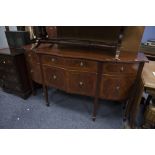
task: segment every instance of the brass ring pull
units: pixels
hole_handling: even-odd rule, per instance
[[[84,84],[81,80],[79,83],[80,86],[83,86]]]
[[[120,70],[123,71],[124,71],[124,67],[122,66]]]
[[[84,64],[81,60],[80,65],[81,67],[85,65]]]
[[[56,80],[57,78],[57,76],[55,75],[53,75],[53,79]]]
[[[118,86],[117,85],[116,90],[119,90],[121,88]]]
[[[33,70],[29,71],[32,73],[33,73]]]
[[[56,60],[53,58],[50,60],[53,62]]]

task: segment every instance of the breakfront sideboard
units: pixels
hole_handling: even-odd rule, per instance
[[[49,105],[48,94],[48,87],[53,87],[64,91],[68,93],[84,95],[88,96],[93,97],[94,101],[93,107],[92,118],[94,121],[96,118],[97,110],[99,107],[98,100],[101,99],[123,102],[127,104],[126,110],[125,117],[131,117],[130,123],[134,124],[134,118],[131,116],[132,114],[131,110],[136,110],[132,108],[135,95],[139,85],[139,81],[143,67],[144,63],[148,61],[144,54],[138,51],[138,43],[140,43],[141,35],[142,37],[143,27],[133,27],[130,29],[126,28],[124,39],[121,43],[119,56],[117,58],[114,52],[109,52],[108,50],[87,48],[78,48],[66,46],[62,47],[57,44],[44,43],[34,49],[34,44],[25,46],[25,53],[30,75],[32,91],[33,89],[33,81],[34,81],[43,85],[44,94],[47,105]],[[137,36],[132,38],[128,33],[136,31],[134,30],[137,29]],[[127,45],[127,41],[129,45],[129,50]],[[133,38],[136,39],[133,43]]]

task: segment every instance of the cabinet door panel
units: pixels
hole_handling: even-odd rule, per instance
[[[123,100],[127,98],[135,81],[135,77],[133,76],[111,76],[106,75],[102,76],[101,84],[100,95],[101,98],[111,100]]]
[[[96,74],[94,73],[78,72],[74,71],[70,71],[69,74],[69,89],[68,87],[69,92],[83,95],[94,96],[95,94],[96,78]]]
[[[53,67],[44,67],[43,71],[44,69],[45,83],[47,86],[52,86],[57,88],[65,90],[65,88],[66,74],[64,70],[59,68]]]
[[[30,72],[32,80],[38,83],[42,84],[42,80],[41,75],[40,65],[38,64],[31,64],[30,67]]]

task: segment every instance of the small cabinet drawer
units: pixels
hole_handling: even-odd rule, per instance
[[[97,62],[93,61],[86,60],[80,59],[67,59],[66,57],[65,62],[65,64],[68,68],[73,69],[75,69],[81,71],[81,70],[84,71],[97,72]]]
[[[42,57],[42,61],[43,65],[57,66],[55,67],[59,66],[58,67],[60,66],[63,67],[64,63],[64,59],[60,57],[55,56],[43,55]]]
[[[137,63],[133,64],[132,62],[131,64],[129,63],[130,64],[124,63],[116,63],[118,62],[114,63],[114,62],[112,63],[103,63],[103,74],[121,74],[121,73],[125,74],[129,74],[136,75],[136,74],[138,70],[139,64]]]
[[[4,74],[2,77],[4,81],[8,81],[12,82],[19,83],[19,77],[16,75],[10,74],[6,73],[8,74]]]
[[[44,72],[45,84],[51,86],[65,90],[65,78],[66,80],[65,72],[64,70],[59,68],[53,67],[44,67],[43,71],[44,69]]]
[[[22,84],[20,83],[21,84],[7,81],[4,81],[3,84],[3,88],[5,89],[9,89],[11,92],[11,90],[14,91],[12,90],[17,91],[23,91],[24,90]]]
[[[4,74],[3,70],[0,69],[0,80],[2,78]]]
[[[14,59],[11,57],[7,57],[9,56],[3,57],[1,55],[0,60],[0,66],[9,66],[13,65],[13,63]]]
[[[100,97],[104,99],[120,101],[126,99],[128,96],[135,81],[135,76],[123,76],[121,77],[104,75],[103,77],[102,75],[101,86],[100,93]]]
[[[0,78],[0,87],[3,87],[3,79]]]
[[[96,78],[96,74],[94,73],[84,73],[80,72],[70,71],[69,74],[69,83],[68,90],[70,93],[81,94],[81,95],[94,96],[95,94]]]

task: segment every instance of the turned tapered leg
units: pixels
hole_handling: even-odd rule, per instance
[[[99,105],[98,104],[98,98],[95,98],[94,101],[93,109],[93,113],[92,120],[95,121],[96,120],[96,116]]]
[[[30,86],[31,84],[32,95],[35,96],[36,95],[36,91],[35,90],[33,81],[31,79],[31,83]]]
[[[49,106],[48,95],[48,87],[46,86],[43,87],[45,100],[46,101],[46,105]]]

